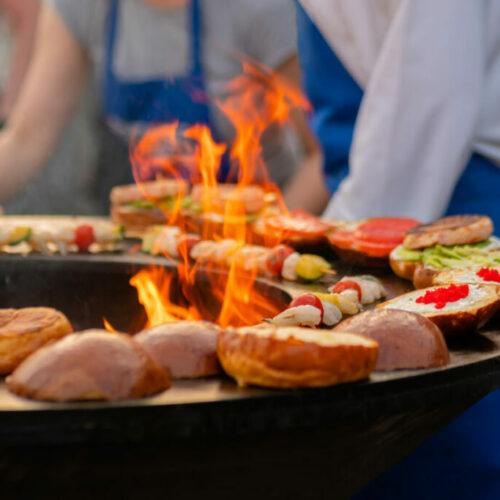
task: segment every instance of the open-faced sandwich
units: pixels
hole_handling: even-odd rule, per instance
[[[390,308],[416,312],[425,316],[436,324],[445,335],[452,335],[473,332],[485,324],[500,308],[500,297],[496,286],[477,284],[464,284],[458,285],[452,284],[443,286],[435,286],[410,292],[380,304],[376,308]]]
[[[388,265],[388,256],[394,248],[401,244],[407,230],[420,224],[416,220],[407,218],[379,217],[343,224],[336,231],[330,232],[328,238],[332,248],[342,259],[353,264],[365,267],[383,267]]]
[[[458,215],[443,218],[429,224],[421,225],[411,229],[407,232],[402,244],[395,248],[390,255],[390,264],[395,274],[403,278],[411,280],[416,288],[431,286],[434,275],[445,269],[494,267],[500,265],[500,240],[492,235],[493,225],[489,217],[482,215]]]
[[[316,250],[321,250],[328,246],[328,240],[327,235],[335,227],[331,224],[323,221],[317,217],[302,210],[294,210],[288,213],[273,214],[268,216],[257,219],[252,225],[251,229],[254,240],[260,244],[267,246],[274,246],[280,243],[284,243],[301,251],[311,252],[315,253]]]

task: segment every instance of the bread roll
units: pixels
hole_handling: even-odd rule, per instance
[[[500,308],[500,300],[497,287],[477,284],[468,286],[468,293],[466,297],[453,301],[446,302],[443,307],[437,303],[425,303],[419,302],[428,292],[432,293],[438,290],[442,290],[449,287],[437,286],[416,290],[387,301],[377,306],[377,308],[385,308],[400,309],[420,313],[435,323],[445,335],[454,335],[472,332],[484,325]]]
[[[278,388],[312,387],[325,386],[367,378],[375,366],[378,346],[375,341],[353,334],[335,334],[326,330],[316,330],[297,327],[276,327],[269,324],[237,329],[228,329],[221,332],[218,339],[217,352],[223,368],[240,386],[253,385]]]
[[[412,281],[414,276],[415,271],[419,262],[417,261],[410,261],[398,258],[395,249],[391,253],[389,257],[389,263],[392,270],[398,277]]]
[[[40,349],[22,363],[18,367],[6,380],[8,388],[16,394],[34,399],[50,401],[108,400],[117,400],[147,396],[166,389],[171,385],[168,373],[155,363],[141,346],[127,334],[111,333],[101,330],[88,330],[75,334],[69,335],[57,342]]]
[[[64,314],[54,309],[46,307],[34,307],[19,309],[0,309],[0,374],[8,374],[28,356],[46,343],[60,338],[72,332],[72,326]]]
[[[140,332],[134,337],[160,366],[169,370],[173,379],[203,377],[217,374],[221,371],[216,352],[217,338],[220,328],[212,323],[205,321],[181,321],[162,325]]]
[[[449,363],[449,353],[443,335],[437,326],[423,315],[407,311],[386,308],[362,313],[347,319],[334,328],[333,332],[346,332],[359,334],[374,340],[380,345],[375,370],[385,370],[428,368],[443,366]]]
[[[469,267],[471,268],[449,269],[445,270],[438,273],[433,276],[432,283],[434,285],[444,285],[453,283],[458,284],[466,283],[473,284],[487,284],[496,286],[500,286],[500,281],[495,280],[488,280],[481,276],[480,268],[476,267],[475,268]],[[500,272],[500,267],[496,268],[488,268]]]

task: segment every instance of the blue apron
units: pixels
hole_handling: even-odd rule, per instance
[[[216,129],[212,125],[208,102],[209,98],[204,79],[201,59],[202,55],[201,46],[201,12],[198,0],[191,0],[190,7],[190,24],[187,28],[190,35],[190,66],[189,73],[184,76],[138,82],[134,81],[122,81],[115,74],[113,68],[117,31],[119,24],[120,0],[112,0],[108,18],[103,77],[103,110],[107,118],[117,119],[121,122],[132,124],[143,122],[155,125],[178,121],[181,126],[186,125],[203,124],[209,126],[213,137],[218,140]]]
[[[436,498],[471,499],[500,499],[500,426],[497,419],[500,414],[500,391],[495,391],[484,398],[355,496],[356,500],[400,499],[417,500]],[[297,4],[299,55],[305,87],[316,114],[312,122],[313,129],[317,134],[325,153],[324,173],[328,186],[334,193],[340,181],[348,174],[348,159],[355,122],[363,92],[350,76],[301,6]],[[494,221],[496,234],[500,234],[500,168],[478,154],[473,153],[454,191],[446,214],[476,213],[489,215]]]

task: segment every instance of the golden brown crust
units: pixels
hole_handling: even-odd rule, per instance
[[[403,241],[404,247],[411,249],[427,248],[437,244],[444,245],[450,245],[468,244],[483,241],[489,238],[493,231],[493,223],[489,217],[482,215],[455,215],[442,218],[428,224],[422,224],[407,231],[406,235]]]
[[[212,323],[205,321],[180,321],[162,325],[139,332],[134,338],[160,366],[169,370],[173,379],[186,378],[195,378],[216,375],[221,371],[216,352],[217,338],[220,328]]]
[[[187,193],[187,183],[181,179],[162,179],[160,180],[143,182],[141,185],[134,184],[115,186],[110,193],[110,200],[113,205],[118,205],[125,204],[147,199],[154,200],[158,200],[167,197]]]
[[[390,370],[428,368],[443,366],[449,364],[449,353],[442,333],[434,323],[422,315],[412,312],[394,309],[380,309],[362,313],[345,320],[334,328],[332,332],[347,332],[354,333],[368,337],[376,341],[379,345],[379,349],[376,370]]]
[[[6,374],[11,372],[27,357],[36,350],[50,341],[58,339],[72,332],[72,327],[65,315],[55,309],[44,307],[34,307],[19,309],[8,309],[0,310],[0,374]]]
[[[496,312],[500,310],[500,297],[498,291],[498,287],[487,285],[474,285],[484,290],[484,296],[479,299],[470,298],[459,310],[445,307],[441,309],[436,308],[434,304],[428,304],[427,307],[423,306],[417,311],[429,319],[438,326],[445,336],[450,336],[473,332],[485,324]],[[383,308],[396,308],[406,310],[411,310],[412,306],[406,306],[400,302],[410,300],[413,304],[417,298],[425,294],[428,290],[432,291],[441,287],[435,286],[429,288],[417,290],[407,293],[378,305],[376,309]]]
[[[389,263],[392,270],[396,275],[404,279],[412,281],[417,266],[419,262],[417,261],[408,261],[396,258],[391,254],[389,258]]]
[[[256,335],[247,331],[225,330],[220,333],[217,348],[218,356],[225,371],[237,381],[240,386],[253,385],[278,388],[311,387],[325,386],[367,378],[375,366],[377,354],[377,343],[364,338],[359,342],[360,337],[348,334],[335,345],[322,345],[314,341],[305,341],[292,337],[285,339],[268,336]],[[330,331],[324,334],[331,336]]]
[[[71,334],[57,342],[40,349],[22,363],[7,379],[8,388],[13,392],[22,396],[47,401],[109,400],[117,400],[147,396],[169,388],[170,382],[168,374],[152,360],[143,348],[128,335],[108,332],[101,330],[89,330],[76,334]]]
[[[439,271],[435,269],[431,268],[427,266],[424,263],[420,262],[416,265],[413,275],[413,284],[416,289],[425,288],[432,286],[434,277]]]

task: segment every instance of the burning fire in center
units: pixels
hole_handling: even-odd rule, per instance
[[[261,138],[271,127],[284,125],[289,119],[291,110],[295,108],[308,109],[308,103],[300,92],[279,76],[262,67],[244,62],[243,73],[227,86],[226,98],[216,103],[235,127],[235,139],[231,148],[214,140],[210,128],[204,124],[197,124],[184,129],[178,122],[161,125],[150,129],[131,144],[130,155],[135,180],[147,198],[164,212],[167,224],[173,228],[175,252],[163,253],[170,260],[175,253],[176,276],[162,267],[153,267],[139,271],[129,282],[137,289],[139,302],[144,306],[147,316],[147,327],[180,320],[198,320],[206,317],[196,297],[197,278],[201,273],[209,280],[211,297],[204,298],[220,304],[220,311],[214,320],[221,326],[240,326],[259,323],[264,317],[272,317],[280,312],[279,306],[259,292],[256,282],[262,263],[263,255],[256,243],[270,243],[258,238],[250,228],[256,214],[287,213],[277,186],[269,181],[265,162],[262,155]],[[145,186],[149,180],[161,178],[175,179],[178,187],[176,194],[165,204],[149,197]],[[194,242],[204,242],[196,247],[200,257],[193,262],[191,251]],[[172,300],[174,286],[183,292],[180,300]],[[280,237],[274,234],[272,244],[279,243]],[[223,176],[221,171],[225,161],[228,165]],[[229,183],[220,183],[221,177]]]

